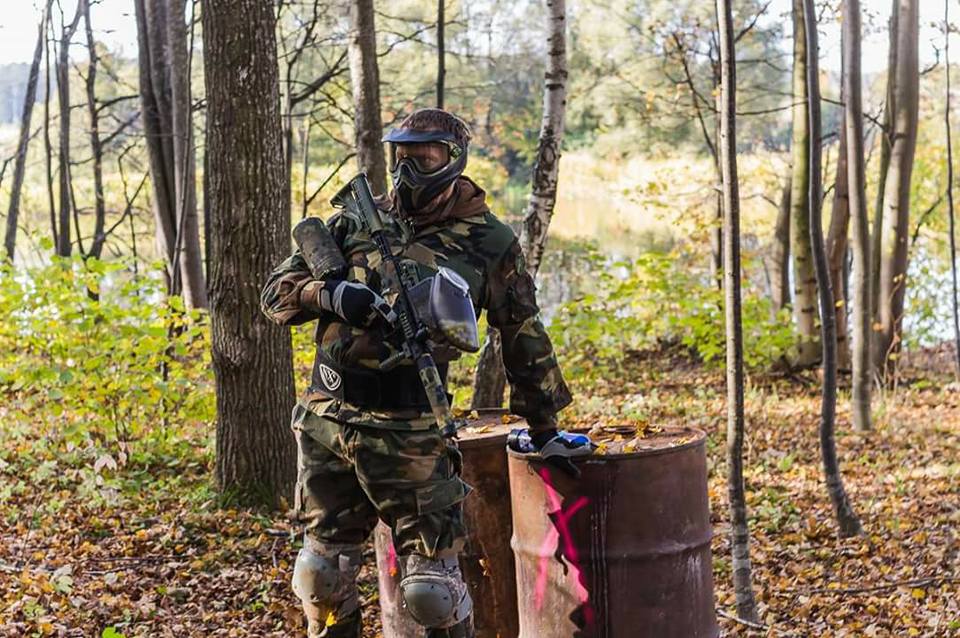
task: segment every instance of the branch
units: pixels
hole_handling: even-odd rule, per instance
[[[342,65],[347,55],[347,50],[344,50],[333,66],[317,78],[305,86],[302,90],[291,96],[291,106],[295,106],[309,97],[325,84],[335,77],[345,72],[345,68]]]

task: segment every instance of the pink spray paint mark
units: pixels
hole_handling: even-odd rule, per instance
[[[397,564],[397,554],[392,540],[389,544],[387,558],[387,567],[389,575],[393,578],[398,573]]]
[[[576,583],[575,593],[583,608],[584,620],[588,626],[592,626],[596,620],[594,610],[589,601],[589,593],[584,584],[584,576],[580,565],[578,553],[569,528],[569,522],[576,513],[588,504],[589,499],[582,495],[564,510],[562,503],[562,499],[554,486],[549,470],[544,467],[536,470],[544,482],[554,524],[541,545],[539,553],[538,576],[535,591],[535,604],[538,611],[542,608],[546,593],[549,565],[549,560],[558,546],[568,562]]]

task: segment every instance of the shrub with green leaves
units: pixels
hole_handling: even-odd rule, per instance
[[[25,415],[43,419],[68,443],[79,444],[90,438],[100,443],[117,442],[124,444],[145,434],[162,437],[167,424],[213,421],[214,405],[206,314],[185,309],[180,297],[167,297],[160,272],[133,277],[121,263],[55,259],[51,265],[0,270],[0,390],[6,397],[5,403]]]
[[[628,352],[675,344],[681,344],[707,365],[722,365],[725,354],[725,323],[722,292],[698,275],[689,256],[678,250],[665,253],[648,252],[633,260],[608,263],[599,255],[593,257],[596,284],[593,291],[564,305],[552,320],[550,328],[569,374],[589,376],[599,367],[619,365]],[[742,306],[746,367],[754,369],[767,368],[789,352],[796,342],[788,311],[773,314],[770,299],[748,291],[744,296]]]

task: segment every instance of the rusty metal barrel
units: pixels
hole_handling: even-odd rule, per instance
[[[463,455],[463,479],[474,489],[464,502],[464,514],[467,531],[466,546],[461,555],[461,567],[474,603],[474,621],[477,638],[517,638],[518,632],[517,601],[514,559],[510,544],[512,526],[506,451],[506,439],[510,429],[526,427],[526,423],[515,417],[505,418],[506,410],[481,410],[478,418],[470,419],[468,427],[460,431],[459,446]],[[375,533],[383,638],[419,638],[423,631],[403,608],[399,590],[400,575],[391,540],[390,529],[381,523]]]
[[[710,540],[712,535],[708,499],[704,432],[689,428],[664,430],[639,439],[629,452],[597,454],[577,462],[583,474],[578,481],[534,458],[508,451],[514,531],[511,543],[516,557],[520,627],[519,638],[716,638],[718,634],[714,604]]]

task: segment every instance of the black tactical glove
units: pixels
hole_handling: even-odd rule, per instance
[[[333,279],[317,282],[322,285],[306,286],[304,290],[305,300],[308,306],[334,313],[351,326],[362,328],[369,326],[380,317],[389,323],[396,321],[396,314],[384,298],[362,283]]]
[[[594,446],[585,435],[579,435],[573,440],[559,434],[555,427],[531,432],[531,443],[545,461],[576,479],[580,477],[580,471],[571,460],[572,457],[586,456],[592,454]]]

